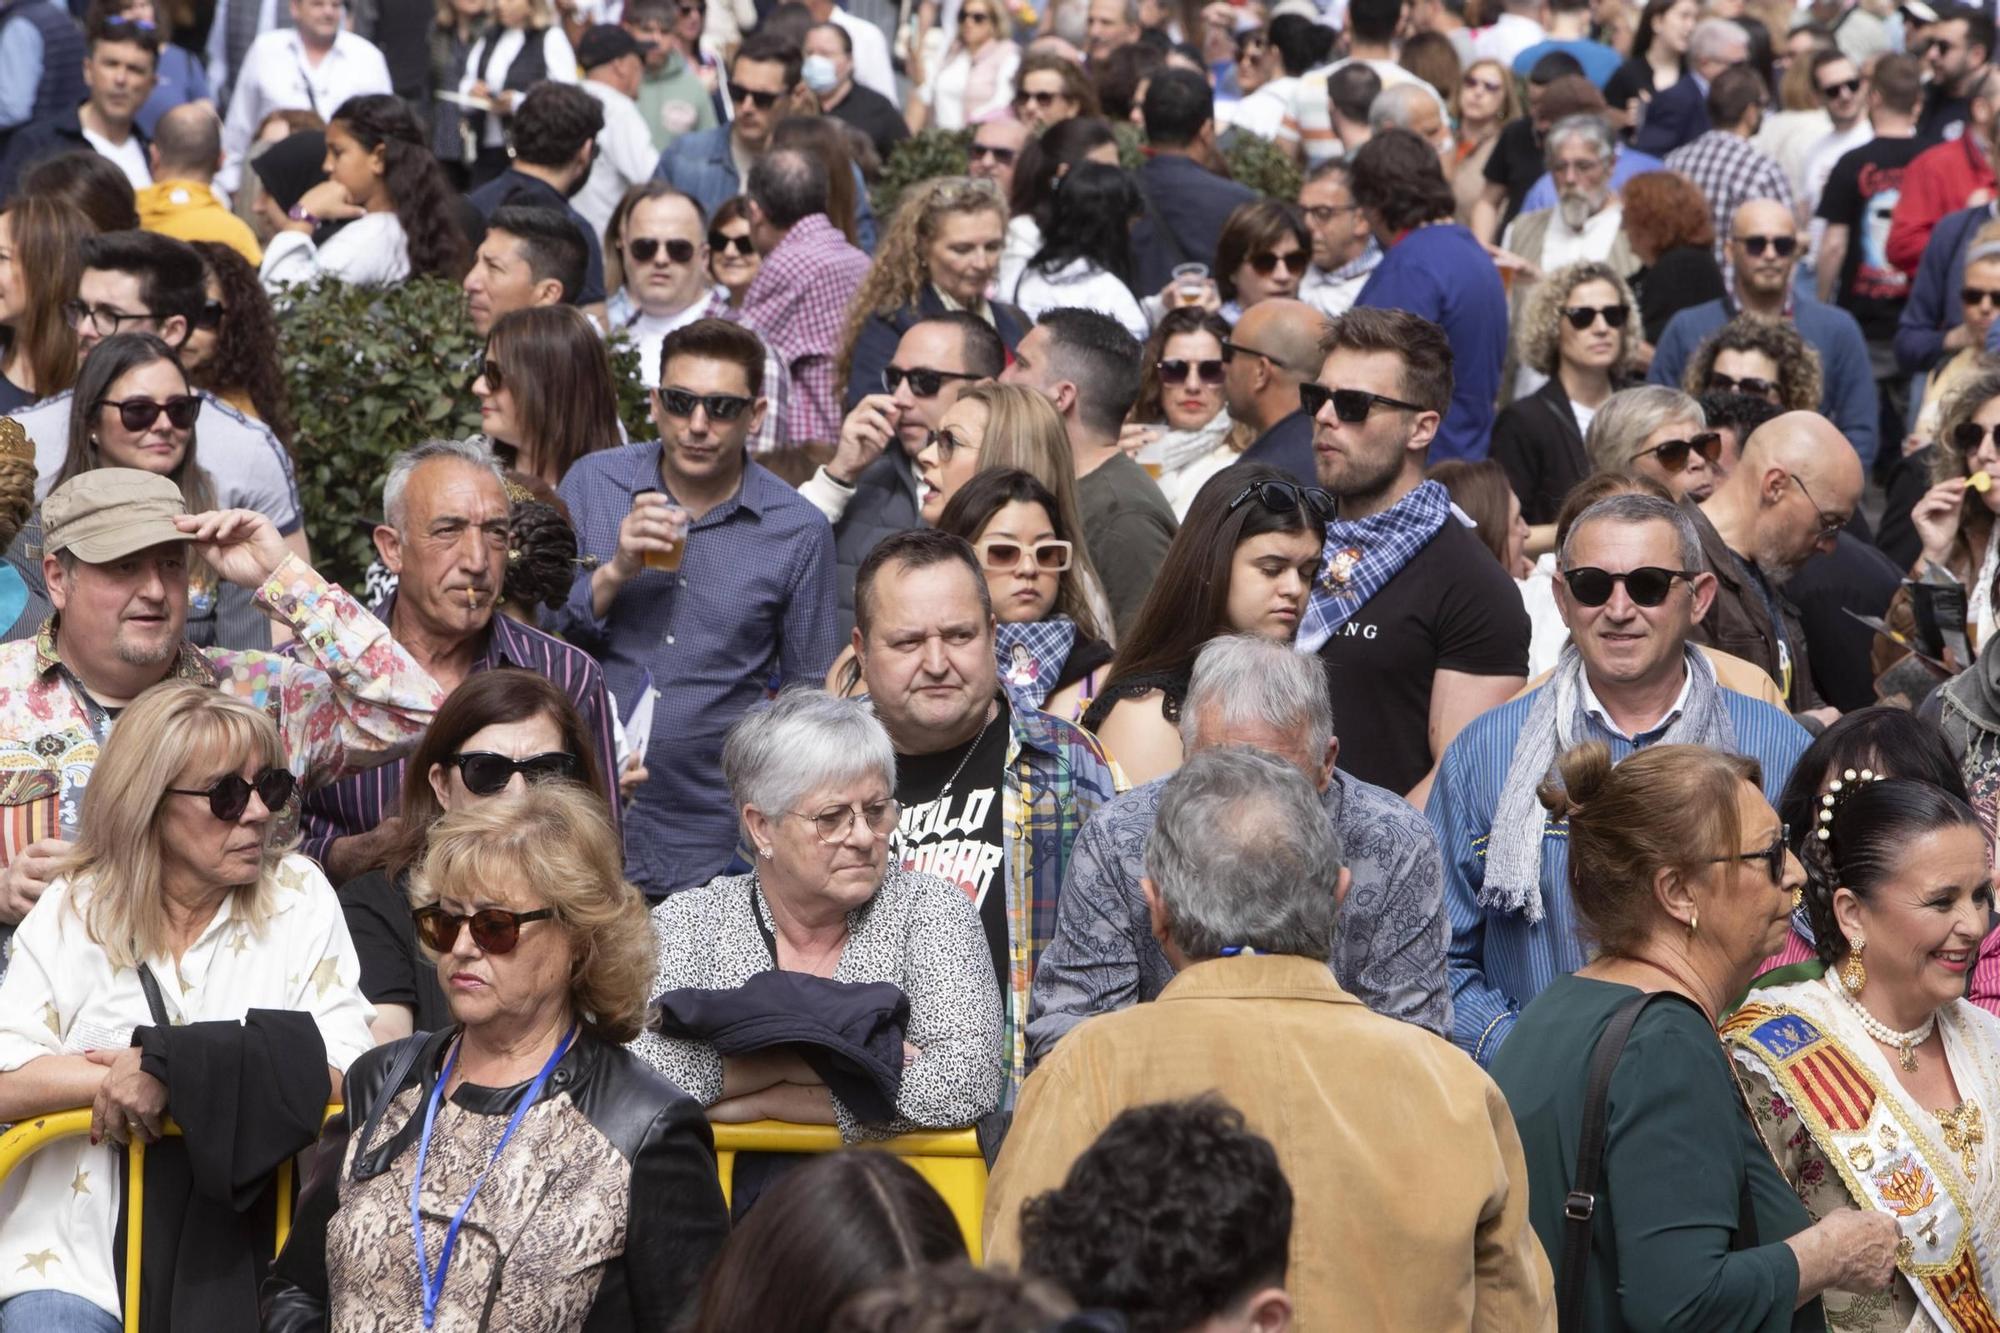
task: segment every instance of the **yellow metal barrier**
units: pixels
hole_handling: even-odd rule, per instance
[[[913,1133],[882,1141],[859,1143],[852,1146],[889,1152],[903,1158],[940,1193],[958,1221],[974,1264],[981,1262],[980,1236],[988,1174],[975,1132],[968,1130]],[[829,1153],[845,1146],[836,1127],[764,1121],[739,1125],[717,1124],[713,1128],[720,1178],[726,1201],[732,1196],[735,1157],[738,1152]]]
[[[93,1110],[83,1108],[47,1114],[18,1123],[0,1134],[0,1181],[4,1181],[26,1156],[56,1141],[89,1134]],[[136,1280],[141,1260],[145,1145],[135,1139],[128,1146],[129,1197],[127,1201],[126,1280],[123,1321],[126,1333],[138,1333],[141,1284]],[[294,1162],[289,1158],[280,1163],[274,1175],[277,1192],[276,1249],[281,1252],[291,1228]],[[163,1125],[163,1135],[180,1135],[181,1128],[169,1118]],[[329,1119],[342,1108],[338,1103],[328,1106],[323,1119]]]

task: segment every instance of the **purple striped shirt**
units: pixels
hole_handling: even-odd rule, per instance
[[[577,707],[589,732],[597,739],[597,767],[614,793],[616,769],[612,714],[601,667],[589,653],[495,612],[484,649],[472,668],[474,672],[500,667],[515,667],[542,675],[564,692]],[[302,851],[324,864],[326,852],[334,839],[366,833],[399,809],[407,761],[402,757],[306,793],[304,797]],[[392,592],[374,611],[383,624],[392,624],[394,597]],[[614,827],[620,819],[619,801],[610,803]]]

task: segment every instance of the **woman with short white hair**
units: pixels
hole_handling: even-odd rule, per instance
[[[710,1120],[730,1123],[763,1119],[837,1124],[848,1139],[926,1128],[967,1127],[999,1104],[1003,1081],[1002,1013],[988,937],[979,912],[955,884],[934,874],[906,871],[890,863],[890,842],[897,829],[896,758],[890,738],[866,702],[795,688],[735,725],[724,746],[722,767],[756,862],[751,874],[722,877],[666,898],[652,913],[660,990],[736,991],[761,973],[798,973],[842,983],[890,982],[908,997],[901,1076],[891,1120],[867,1122],[791,1047],[724,1056],[710,1041],[647,1032],[634,1050],[708,1107]],[[1004,876],[995,876],[993,893],[1004,893]]]

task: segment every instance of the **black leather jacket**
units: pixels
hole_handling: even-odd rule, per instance
[[[561,1279],[544,1259],[552,1253],[555,1270],[590,1267],[581,1225],[572,1235],[570,1212],[593,1182],[622,1176],[630,1182],[622,1206],[625,1225],[623,1251],[602,1254],[593,1299],[581,1324],[561,1323],[586,1333],[668,1329],[694,1300],[699,1281],[729,1229],[709,1127],[700,1105],[621,1047],[582,1034],[552,1073],[536,1105],[566,1097],[574,1111],[534,1137],[527,1132],[544,1118],[531,1113],[501,1164],[527,1148],[545,1176],[523,1197],[519,1214],[486,1231],[472,1212],[459,1238],[441,1305],[479,1310],[482,1330],[503,1301],[516,1322]],[[295,1227],[261,1292],[266,1333],[318,1333],[328,1327],[328,1225],[343,1204],[380,1216],[400,1212],[401,1225],[387,1232],[400,1252],[348,1257],[345,1269],[374,1272],[364,1288],[341,1292],[342,1299],[392,1318],[385,1306],[409,1302],[407,1326],[421,1327],[420,1281],[409,1223],[409,1185],[423,1113],[452,1031],[418,1035],[374,1050],[354,1062],[345,1084],[346,1109],[325,1127],[300,1201]],[[361,1134],[378,1106],[411,1086],[418,1089],[417,1112],[391,1133],[376,1125],[347,1168],[350,1134]],[[525,1085],[496,1090],[465,1085],[450,1096],[458,1107],[480,1114],[509,1114]],[[476,1205],[483,1210],[500,1198],[498,1166]],[[440,1135],[433,1133],[430,1172],[437,1171]],[[431,1236],[429,1257],[435,1266],[438,1236]],[[393,1089],[385,1086],[400,1065],[404,1071]],[[502,1254],[495,1233],[509,1237]],[[401,1059],[414,1044],[414,1062]]]

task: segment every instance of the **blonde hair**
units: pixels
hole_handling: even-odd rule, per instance
[[[10,417],[0,417],[0,541],[11,543],[33,511],[35,503],[34,493],[38,475],[33,446],[19,422]]]
[[[864,327],[875,317],[887,317],[916,304],[930,278],[926,255],[944,216],[966,213],[991,212],[998,217],[1004,230],[1010,216],[1005,198],[992,181],[957,176],[927,180],[907,191],[879,241],[872,265],[851,304],[837,362],[835,384],[845,385],[850,380],[856,344]]]
[[[1617,301],[1627,308],[1627,321],[1618,331],[1619,357],[1608,369],[1614,381],[1635,371],[1640,333],[1638,304],[1626,280],[1611,266],[1594,260],[1570,264],[1547,275],[1530,293],[1521,317],[1520,343],[1522,364],[1551,377],[1559,370],[1562,311],[1577,288],[1590,282],[1603,282],[1615,288]]]
[[[218,690],[182,681],[166,681],[147,690],[122,713],[91,774],[82,805],[83,829],[61,872],[84,891],[70,899],[92,941],[102,947],[116,969],[168,952],[169,932],[162,888],[164,857],[158,818],[170,789],[219,771],[236,773],[253,757],[265,766],[285,767],[285,756],[277,728],[267,713]],[[272,875],[290,843],[271,836],[266,843],[256,881],[236,887],[232,912],[261,936],[273,903]]]
[[[638,1036],[647,1022],[655,970],[653,939],[643,896],[622,874],[622,848],[602,798],[578,784],[561,781],[532,782],[523,793],[487,800],[468,810],[447,814],[431,826],[429,848],[409,882],[411,906],[424,907],[444,896],[474,897],[473,886],[516,883],[547,905],[567,937],[572,954],[570,997],[580,1023],[599,1039],[622,1044]]]

